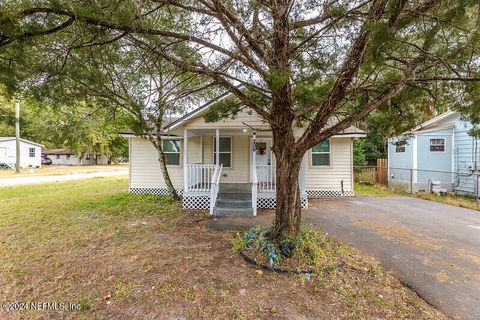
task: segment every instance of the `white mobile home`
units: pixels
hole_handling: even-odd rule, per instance
[[[41,167],[41,149],[42,145],[25,139],[20,139],[20,167],[24,168],[31,167]],[[16,137],[0,137],[0,163],[5,163],[10,166],[14,168],[16,161]]]
[[[95,164],[100,165],[106,165],[109,163],[109,159],[106,155],[98,154],[97,155],[85,154],[82,156],[77,155],[76,153],[68,149],[43,149],[41,154],[51,159],[53,165],[70,165],[74,166],[83,165],[91,165]],[[96,156],[96,161],[94,160]]]
[[[275,157],[271,150],[272,136],[268,125],[252,111],[242,111],[233,119],[228,119],[213,123],[206,123],[203,117],[213,101],[168,124],[164,129],[164,137],[163,146],[170,175],[174,185],[183,195],[184,208],[209,209],[212,214],[225,214],[234,212],[255,214],[257,208],[275,208]],[[364,137],[365,133],[353,126],[312,148],[305,156],[301,171],[301,194],[303,207],[307,206],[309,197],[332,197],[353,196],[352,142],[354,137]],[[129,138],[129,192],[136,194],[166,194],[167,190],[160,168],[156,150],[148,140],[125,131],[123,135]],[[299,128],[296,133],[300,135],[303,129]]]

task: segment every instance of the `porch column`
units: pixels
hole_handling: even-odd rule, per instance
[[[220,140],[219,129],[216,129],[216,147],[215,162],[218,166],[220,164],[219,161],[219,156]]]
[[[186,129],[184,129],[184,135],[183,150],[183,157],[184,177],[184,192],[188,192],[188,165],[187,167],[188,161],[187,153],[188,151],[188,130]]]
[[[256,173],[256,133],[257,132],[253,131],[252,140],[252,147],[251,145],[252,150],[251,155],[252,153],[252,176],[253,178],[253,174]]]

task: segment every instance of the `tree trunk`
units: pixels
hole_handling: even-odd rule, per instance
[[[274,228],[274,238],[278,239],[290,235],[297,235],[300,229],[301,221],[301,204],[299,178],[299,174],[302,160],[302,156],[296,156],[295,157],[287,158],[276,156],[276,212]]]
[[[162,144],[161,141],[158,143],[154,143],[154,145],[158,153],[158,158],[163,177],[167,187],[168,192],[171,198],[176,201],[178,201],[182,198],[180,196],[173,185],[168,170],[165,159],[165,155],[162,148]],[[161,138],[158,139],[161,140]]]

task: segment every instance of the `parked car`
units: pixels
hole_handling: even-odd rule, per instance
[[[49,157],[43,156],[42,155],[41,164],[44,165],[52,165],[53,162],[52,161]]]
[[[0,162],[0,170],[12,169],[12,168],[9,164],[2,162]]]

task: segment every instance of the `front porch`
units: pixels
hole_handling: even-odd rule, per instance
[[[183,145],[184,180],[183,197],[183,204],[184,208],[209,210],[210,215],[256,215],[257,208],[264,208],[271,209],[275,208],[276,172],[275,160],[271,148],[271,137],[265,136],[257,136],[256,132],[249,132],[244,129],[233,130],[229,127],[229,130],[212,129],[204,130],[184,130]],[[300,187],[303,207],[307,206],[308,202],[305,190],[305,169],[302,165],[300,176]],[[192,140],[197,140],[199,145],[191,145]],[[201,160],[192,164],[192,160]]]

